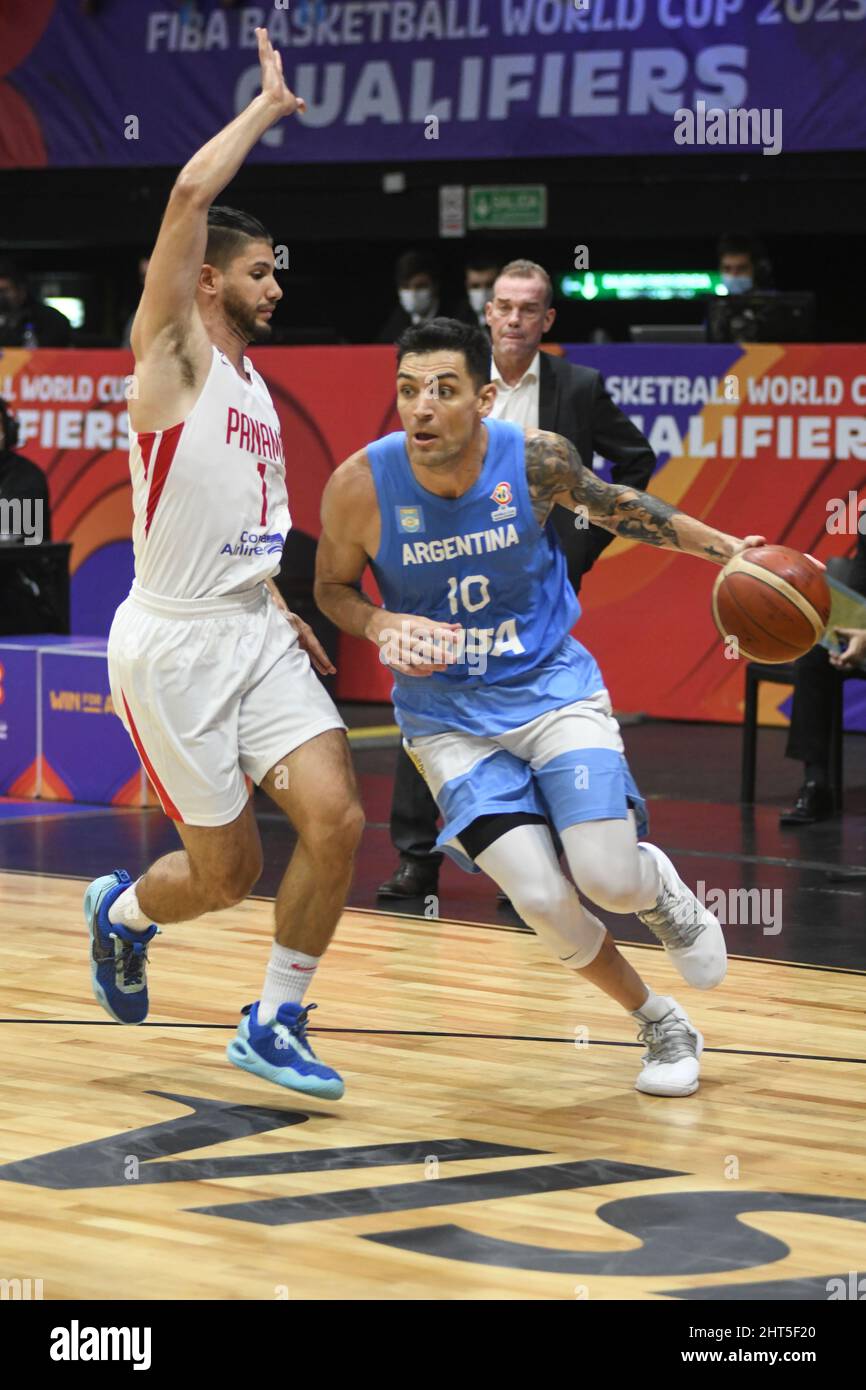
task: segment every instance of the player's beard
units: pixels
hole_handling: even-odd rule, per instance
[[[241,296],[226,286],[223,293],[223,311],[231,324],[242,336],[245,342],[268,342],[272,335],[271,323],[257,320],[256,308],[252,308]]]

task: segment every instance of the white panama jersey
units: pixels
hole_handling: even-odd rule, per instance
[[[213,345],[211,367],[201,393],[186,420],[165,430],[138,433],[130,429],[130,464],[134,512],[133,535],[136,582],[152,595],[181,600],[226,596],[252,589],[279,570],[282,550],[291,525],[279,420],[266,385],[248,359],[244,357],[245,382],[224,354]]]

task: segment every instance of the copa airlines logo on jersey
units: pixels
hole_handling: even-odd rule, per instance
[[[259,556],[267,554],[281,554],[285,543],[285,537],[280,532],[270,533],[245,530],[241,532],[239,542],[232,544],[227,542],[220,551],[220,555],[245,556]]]

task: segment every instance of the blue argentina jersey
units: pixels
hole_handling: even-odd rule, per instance
[[[545,712],[587,697],[603,688],[603,679],[593,656],[568,634],[580,615],[580,605],[568,579],[566,561],[551,525],[540,527],[533,513],[525,469],[523,429],[509,422],[486,419],[488,445],[481,474],[471,489],[459,499],[442,498],[426,490],[415,478],[407,454],[405,432],[395,432],[366,446],[382,516],[379,553],[370,561],[387,610],[462,624],[466,634],[460,660],[445,671],[421,678],[395,674],[393,697],[398,724],[407,739],[452,730],[489,735],[516,728]]]

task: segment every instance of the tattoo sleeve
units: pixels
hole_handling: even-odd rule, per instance
[[[544,525],[555,502],[568,507],[605,529],[625,538],[702,556],[723,565],[732,552],[728,537],[673,507],[659,498],[624,485],[608,484],[582,465],[575,446],[564,437],[545,431],[527,433],[525,441],[526,471],[534,514],[540,525]]]

